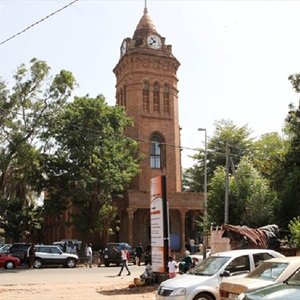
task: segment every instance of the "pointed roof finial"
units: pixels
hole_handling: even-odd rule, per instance
[[[148,13],[147,6],[147,0],[145,0],[144,14],[147,14]]]

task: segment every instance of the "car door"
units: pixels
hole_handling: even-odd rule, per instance
[[[65,258],[63,254],[62,256],[62,251],[57,247],[51,247],[51,254],[52,264],[64,264],[65,260]]]
[[[40,246],[36,247],[36,256],[41,258],[44,265],[46,265],[50,263],[51,263],[51,256],[50,252],[49,247],[45,246]]]

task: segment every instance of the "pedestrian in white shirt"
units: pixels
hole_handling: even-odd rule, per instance
[[[127,276],[129,276],[131,274],[127,265],[128,262],[129,252],[125,245],[123,245],[121,251],[122,264],[119,274],[116,276],[121,276],[122,272],[124,268],[125,267],[128,273]]]
[[[176,275],[177,264],[175,260],[171,257],[173,256],[169,256],[168,266],[168,270],[169,278],[174,278]]]
[[[92,268],[92,260],[93,256],[92,245],[93,244],[89,243],[86,249],[86,253],[87,259],[86,267],[90,266],[88,267]]]

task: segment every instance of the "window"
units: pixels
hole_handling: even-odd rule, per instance
[[[163,106],[164,113],[169,113],[170,111],[170,103],[169,90],[169,86],[170,85],[166,84],[164,86],[164,98],[163,102],[164,108]]]
[[[257,253],[259,254],[254,254],[253,256],[255,267],[256,267],[261,263],[266,260],[273,258],[274,257],[267,253]]]
[[[126,99],[127,101],[126,96],[126,86],[124,86],[123,89],[123,106],[126,107]]]
[[[120,105],[123,106],[123,89],[121,89],[120,92]]]
[[[156,81],[154,84],[153,95],[153,110],[157,112],[161,111],[160,110],[160,104],[159,89],[159,85]]]
[[[249,256],[247,255],[239,257],[238,257],[233,260],[226,268],[226,270],[230,272],[232,274],[236,273],[237,274],[246,273],[250,271],[250,267]]]
[[[117,102],[117,104],[120,105],[120,97],[118,91],[116,96]]]
[[[149,85],[148,81],[144,81],[143,90],[143,111],[148,112],[149,112]]]
[[[150,146],[150,167],[153,168],[161,168],[161,146],[163,141],[160,135],[156,134],[152,136]]]

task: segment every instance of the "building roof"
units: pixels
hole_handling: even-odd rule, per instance
[[[147,8],[145,8],[144,11],[144,13],[137,26],[133,36],[133,39],[136,40],[141,37],[150,34],[157,34],[156,28],[153,22],[148,14]]]

